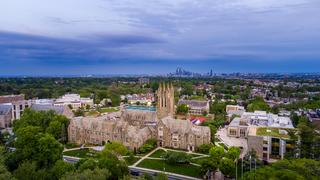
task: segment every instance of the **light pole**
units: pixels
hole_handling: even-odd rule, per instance
[[[238,158],[236,161],[236,180],[237,180],[237,174],[238,176],[237,172],[238,173],[237,169],[238,165]]]
[[[241,172],[242,170],[241,175],[241,180],[243,177],[243,156],[242,158],[242,168]]]

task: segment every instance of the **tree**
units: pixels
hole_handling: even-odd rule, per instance
[[[206,174],[209,170],[209,172],[213,172],[217,170],[218,168],[218,164],[219,164],[218,162],[211,159],[207,159],[209,160],[204,160],[200,162],[201,168],[201,174]]]
[[[81,171],[82,171],[86,169],[94,170],[97,166],[98,168],[98,162],[96,160],[89,158],[91,159],[87,159],[79,165],[78,169]]]
[[[210,157],[215,161],[219,162],[224,156],[225,155],[224,148],[219,146],[214,146],[210,149],[209,153]]]
[[[267,179],[278,179],[282,180],[291,179],[318,179],[320,175],[320,162],[314,160],[308,159],[294,159],[290,160],[281,160],[274,163],[270,165],[259,168],[255,171],[250,171],[244,174],[244,179],[252,180],[256,180],[256,179],[260,180]]]
[[[44,136],[39,139],[39,145],[33,148],[37,148],[37,153],[36,157],[37,161],[41,168],[42,167],[49,167],[53,165],[56,161],[62,158],[62,156],[63,146],[56,140],[55,140],[53,136],[49,134],[45,134]]]
[[[247,109],[249,112],[253,112],[257,110],[268,111],[270,111],[270,107],[268,105],[264,100],[262,97],[256,97],[255,99],[251,101],[249,105],[248,104]]]
[[[67,173],[71,173],[75,171],[75,166],[74,168],[73,164],[68,163],[63,161],[64,160],[59,160],[57,161],[56,161],[51,171],[52,171],[52,173],[55,179],[59,179],[64,175]]]
[[[36,163],[32,162],[25,161],[19,165],[18,169],[16,169],[13,173],[14,177],[20,180],[39,179],[39,173],[38,175],[37,170]]]
[[[15,134],[16,134],[16,140],[15,144],[16,150],[14,153],[15,154],[23,160],[26,159],[32,159],[37,156],[37,151],[36,147],[38,147],[38,142],[41,136],[41,128],[32,126],[26,126],[26,127],[18,129]]]
[[[93,170],[87,169],[81,172],[82,171],[70,172],[68,173],[61,178],[61,180],[80,180],[78,179],[87,180],[92,180],[90,179],[99,180],[104,180],[109,179],[111,175],[108,169],[102,168],[96,168]]]
[[[212,144],[204,144],[200,145],[197,149],[197,150],[199,153],[208,154],[210,150],[213,146]]]
[[[4,163],[5,163],[5,152],[3,147],[1,145],[0,148],[0,179],[3,180],[7,180],[12,179],[12,175],[11,174],[7,169]]]
[[[105,143],[105,147],[104,151],[109,151],[115,153],[115,154],[124,156],[125,155],[128,153],[128,149],[122,144],[118,142],[114,141],[106,144]]]
[[[58,140],[59,139],[61,138],[61,131],[63,124],[61,122],[57,121],[54,121],[50,122],[49,126],[46,130],[46,132],[54,136],[54,138]]]
[[[24,128],[28,126],[37,127],[38,127],[40,132],[44,133],[46,132],[53,135],[57,140],[62,140],[59,142],[66,142],[67,136],[67,128],[69,124],[69,119],[62,115],[58,115],[53,111],[36,111],[28,109],[26,109],[23,114],[20,120],[18,121],[14,121],[13,127],[13,131],[16,133],[20,128]]]
[[[227,154],[226,152],[226,157],[232,160],[235,160],[239,158],[240,154],[240,149],[237,147],[230,147],[228,150]]]
[[[158,173],[156,177],[155,176],[155,180],[168,180],[168,176],[166,174],[162,173]]]
[[[187,114],[189,110],[188,105],[186,104],[181,104],[177,106],[177,111],[176,109],[177,113],[178,114]]]
[[[145,153],[150,151],[157,147],[157,140],[155,139],[149,139],[139,148],[139,152],[141,153]]]
[[[98,154],[98,164],[99,168],[104,168],[108,169],[111,174],[110,179],[118,179],[123,177],[126,176],[129,172],[127,165],[126,165],[125,161],[119,160],[118,156],[116,156],[113,152],[107,151],[105,151],[105,150]]]
[[[235,169],[236,171],[235,163],[234,161],[228,158],[224,158],[222,159],[221,160],[219,165],[219,169],[225,176],[230,177],[234,177],[235,175]]]
[[[190,156],[187,154],[183,152],[172,152],[170,151],[166,153],[164,159],[165,157],[165,159],[168,164],[189,164],[190,162]]]

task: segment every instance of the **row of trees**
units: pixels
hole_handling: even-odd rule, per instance
[[[122,144],[114,142],[106,144],[105,150],[97,154],[94,158],[82,159],[74,165],[63,161],[62,158],[62,154],[67,135],[66,130],[69,121],[66,117],[56,114],[52,111],[41,111],[25,110],[20,120],[14,122],[13,129],[15,136],[14,140],[11,144],[7,144],[7,152],[2,144],[0,147],[0,179],[49,179],[47,180],[67,179],[128,179],[128,168],[126,162],[119,157],[131,153]]]
[[[225,152],[224,148],[219,146],[213,146],[209,151],[210,158],[206,159],[201,162],[201,169],[203,174],[205,174],[209,171],[210,172],[214,172],[218,170],[219,169],[225,176],[230,177],[235,177],[236,170],[236,166],[235,161],[239,158],[240,154],[240,149],[235,147],[231,147]]]

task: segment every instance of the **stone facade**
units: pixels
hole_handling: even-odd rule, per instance
[[[22,114],[25,109],[31,106],[31,101],[25,100],[25,96],[22,94],[18,95],[12,95],[0,96],[0,104],[5,104],[9,105],[9,103],[12,107],[12,124],[13,120],[20,119],[20,118]]]
[[[113,114],[97,117],[76,117],[71,120],[68,130],[69,137],[69,141],[79,144],[101,144],[114,141],[121,142],[130,149],[134,150],[141,146],[146,140],[152,138],[152,132],[149,127],[145,127],[140,129],[138,126],[134,126],[130,125],[128,121],[125,121],[118,116]]]
[[[0,105],[0,128],[6,128],[11,126],[12,112],[12,106],[10,105]]]
[[[130,109],[124,109],[120,112],[114,113],[110,113],[106,115],[98,117],[78,117],[72,118],[68,129],[69,141],[79,144],[89,143],[92,144],[103,144],[103,142],[107,142],[116,141],[120,142],[130,149],[137,150],[147,139],[154,138],[158,140],[158,146],[181,149],[194,151],[199,145],[210,143],[210,131],[209,127],[202,127],[194,125],[189,121],[173,119],[172,117],[174,113],[174,92],[172,84],[165,85],[161,84],[157,93],[158,95],[158,107],[157,111],[148,110]]]
[[[164,84],[166,83],[160,83],[159,90],[158,88],[157,95],[157,115],[159,119],[161,119],[168,116],[173,117],[174,113],[175,115],[174,97],[174,88],[172,84],[173,83]]]
[[[193,125],[190,121],[183,120],[179,120],[168,117],[167,117],[160,120],[157,127],[157,133],[158,145],[161,147],[168,147],[178,149],[185,149],[190,151],[194,151],[196,147],[197,147],[203,144],[209,144],[210,142],[210,130],[208,127],[198,126]]]

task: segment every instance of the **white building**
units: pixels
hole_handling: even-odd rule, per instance
[[[88,104],[91,108],[94,105],[93,100],[94,99],[86,98],[81,98],[80,95],[76,94],[67,94],[63,96],[55,101],[54,106],[71,106],[73,110],[74,109],[77,109],[82,107],[85,108]]]
[[[248,128],[251,127],[263,127],[284,128],[294,129],[291,119],[288,117],[282,117],[275,114],[269,113],[265,111],[256,111],[254,112],[247,112],[243,113],[241,117],[237,117],[232,120],[227,129],[228,131],[228,136],[233,137],[247,137],[248,133]]]

